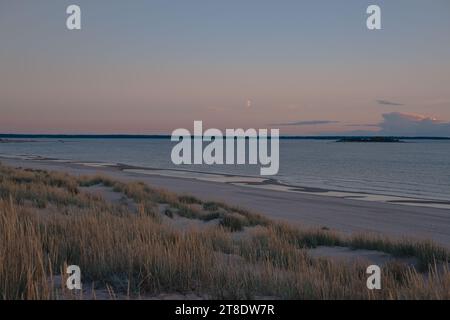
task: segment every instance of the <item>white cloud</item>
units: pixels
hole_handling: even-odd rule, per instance
[[[436,118],[417,114],[411,114],[396,112],[383,114],[383,120],[379,125],[381,134],[386,135],[397,135],[420,136],[450,136],[450,123],[441,121]]]
[[[335,132],[323,132],[323,134],[328,135],[365,136],[403,136],[426,137],[450,137],[450,122],[441,121],[434,117],[417,114],[404,113],[398,112],[394,112],[390,113],[386,113],[382,115],[383,119],[379,124],[351,124],[346,127],[373,127],[380,128],[377,130],[358,130]]]

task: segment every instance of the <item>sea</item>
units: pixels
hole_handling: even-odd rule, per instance
[[[450,140],[407,140],[402,143],[370,143],[338,142],[334,140],[323,140],[287,139],[280,141],[280,166],[278,174],[270,177],[284,184],[295,186],[339,191],[360,192],[371,194],[406,197],[429,200],[450,201]],[[166,139],[142,138],[74,138],[63,139],[59,138],[32,139],[21,141],[23,142],[0,143],[0,156],[9,157],[37,156],[47,158],[85,162],[101,162],[159,169],[175,169],[195,172],[214,173],[242,176],[259,176],[260,165],[174,165],[171,160],[172,147],[177,143]]]

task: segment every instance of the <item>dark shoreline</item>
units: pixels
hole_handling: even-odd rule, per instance
[[[0,134],[0,139],[170,139],[171,135],[162,134],[160,135],[146,135],[124,134],[49,134]],[[337,140],[353,138],[362,139],[366,138],[371,139],[379,136],[374,135],[372,136],[280,136],[280,140]],[[403,140],[450,140],[450,137],[434,137],[414,136],[416,137],[408,136],[382,136],[380,137],[393,138]]]

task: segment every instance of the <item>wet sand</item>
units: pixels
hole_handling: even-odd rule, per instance
[[[100,173],[122,181],[143,181],[154,187],[163,188],[174,192],[190,194],[204,200],[222,201],[228,204],[240,206],[263,214],[273,219],[310,227],[325,227],[347,233],[371,233],[391,236],[397,238],[431,239],[444,246],[450,247],[450,209],[429,206],[417,206],[413,204],[425,205],[419,200],[392,200],[411,202],[408,205],[383,201],[375,201],[380,197],[372,197],[350,196],[346,193],[329,196],[320,195],[313,190],[287,190],[285,186],[258,180],[240,181],[244,178],[227,177],[224,182],[221,175],[214,175],[196,178],[188,174],[175,175],[171,169],[169,173],[159,172],[165,170],[145,170],[118,166],[114,164],[84,163],[65,162],[60,160],[40,159],[16,159],[0,158],[1,162],[9,166],[61,171],[77,175],[93,174]]]

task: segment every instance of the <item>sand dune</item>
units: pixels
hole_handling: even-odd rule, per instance
[[[450,247],[450,210],[440,208],[409,206],[373,201],[349,199],[338,197],[316,195],[311,193],[291,192],[250,187],[245,185],[194,179],[190,177],[184,178],[169,176],[125,170],[116,166],[88,166],[78,163],[64,163],[46,160],[9,159],[3,158],[2,162],[8,165],[18,167],[27,167],[68,172],[74,174],[88,174],[103,173],[124,181],[140,180],[153,186],[163,188],[180,193],[188,193],[204,200],[211,200],[220,201],[239,206],[264,214],[271,218],[287,221],[291,223],[315,227],[325,227],[348,233],[378,233],[395,237],[411,237],[419,239],[431,239],[444,246]]]

